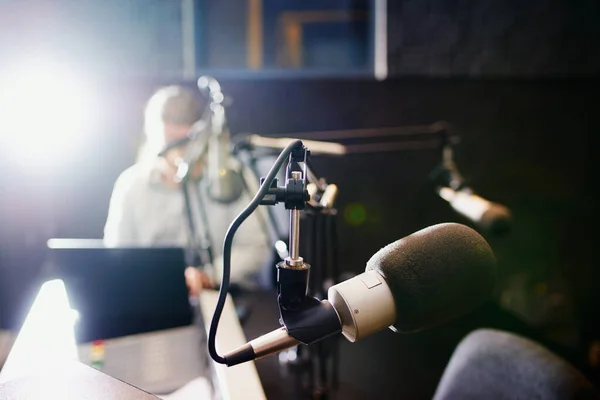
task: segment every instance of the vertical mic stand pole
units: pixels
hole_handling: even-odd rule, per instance
[[[337,192],[337,185],[328,185],[322,180],[322,185],[325,189],[321,194],[318,202],[311,200],[308,204],[308,209],[305,213],[306,219],[312,221],[309,245],[306,250],[313,260],[314,272],[311,276],[312,295],[322,299],[326,298],[328,287],[336,283],[339,278],[339,272],[337,266],[337,244],[336,217],[337,211],[333,206]],[[312,383],[311,394],[313,398],[326,399],[332,391],[337,390],[338,380],[338,359],[339,337],[333,336],[318,343],[313,347],[305,348],[313,371],[309,371]]]
[[[200,227],[202,234],[200,234],[195,223],[194,216],[192,209],[192,202],[191,197],[193,181],[190,180],[190,175],[198,159],[195,160],[182,160],[175,177],[175,182],[181,185],[181,188],[184,199],[185,216],[187,221],[189,239],[186,257],[186,261],[190,266],[198,268],[203,267],[207,264],[213,265],[213,254],[211,241],[207,232],[208,224],[205,208],[198,190],[197,202],[198,210],[204,226]]]
[[[324,334],[339,333],[341,330],[337,313],[328,302],[323,302],[309,293],[310,271],[311,267],[300,255],[300,214],[305,208],[310,199],[306,186],[308,178],[307,169],[308,150],[302,146],[291,153],[286,173],[286,182],[284,187],[278,187],[275,179],[270,190],[260,203],[264,205],[273,205],[284,201],[286,209],[290,211],[289,256],[277,264],[277,282],[278,300],[280,311],[280,322],[285,328],[289,335],[304,344],[311,344],[323,338]],[[327,373],[327,358],[324,345],[318,345],[317,350],[306,347],[312,365],[316,364],[319,384],[316,388],[312,385],[311,394],[324,398],[327,393],[326,387]],[[323,281],[318,285],[317,294],[323,290]],[[309,369],[310,377],[313,378],[312,369]],[[325,260],[324,256],[321,251],[321,258]],[[318,229],[322,235],[323,230]],[[299,167],[302,162],[304,167]]]

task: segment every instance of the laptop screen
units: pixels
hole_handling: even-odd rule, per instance
[[[49,243],[50,247],[45,270],[47,278],[58,278],[64,281],[71,306],[80,314],[76,327],[76,338],[79,343],[171,328],[188,325],[193,322],[193,313],[188,297],[184,274],[185,266],[183,248],[106,248],[94,245],[59,246]]]

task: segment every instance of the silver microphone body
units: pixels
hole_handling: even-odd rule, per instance
[[[231,156],[230,133],[225,122],[225,111],[223,105],[212,103],[213,112],[211,119],[211,134],[209,144],[207,173],[209,181],[208,194],[212,199],[222,203],[230,203],[240,198],[243,190],[243,185],[241,176],[237,169]]]
[[[207,76],[203,76],[198,79],[198,86],[201,91],[206,91],[211,100],[209,107],[209,123],[210,135],[207,162],[207,174],[209,183],[208,190],[208,194],[210,198],[221,203],[229,204],[237,200],[241,197],[244,187],[241,175],[239,171],[240,168],[232,158],[231,153],[230,133],[226,123],[225,108],[223,104],[224,98],[220,85],[214,78]]]

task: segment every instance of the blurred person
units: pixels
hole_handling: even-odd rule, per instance
[[[183,189],[174,179],[178,161],[185,152],[185,145],[174,148],[162,156],[158,154],[169,145],[187,137],[194,124],[201,120],[207,104],[191,91],[181,86],[162,87],[152,95],[146,106],[144,126],[146,141],[141,148],[136,164],[123,171],[114,185],[104,232],[104,243],[109,246],[176,246],[189,249],[191,243],[197,243],[189,231]],[[230,204],[223,204],[210,198],[207,193],[208,181],[204,179],[205,163],[201,157],[195,165],[190,167],[190,200],[196,233],[206,231],[212,244],[213,265],[206,265],[202,268],[188,267],[185,273],[190,294],[195,295],[203,288],[213,288],[222,268],[222,245],[229,225],[251,200],[247,192]],[[244,288],[256,287],[261,269],[273,258],[266,233],[261,225],[256,210],[239,228],[233,241],[231,283]],[[209,226],[205,226],[199,212],[199,201],[203,205]]]

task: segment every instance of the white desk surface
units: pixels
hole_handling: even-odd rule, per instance
[[[44,283],[21,330],[17,336],[0,375],[0,383],[42,373],[48,369],[48,362],[52,363],[54,371],[60,370],[61,363],[68,364],[78,359],[73,327],[74,318],[63,282],[58,279]],[[228,367],[214,362],[218,384],[224,400],[262,400],[266,399],[254,362],[249,362],[233,367]],[[228,296],[217,334],[217,347],[221,353],[245,344],[247,340],[240,325],[232,300]],[[199,301],[206,328],[210,325],[218,295],[217,291],[203,291],[199,297]],[[14,335],[6,334],[0,337],[0,346],[12,343]],[[39,359],[48,361],[40,364]]]
[[[224,399],[235,400],[265,400],[266,397],[254,362],[248,362],[231,367],[213,362],[219,383],[219,387],[227,389],[222,394]],[[228,296],[220,321],[217,336],[216,344],[219,355],[243,345],[248,341],[245,336],[242,329],[237,316],[232,299]],[[214,291],[203,291],[199,297],[199,301],[205,325],[208,330],[218,297],[218,292]]]

